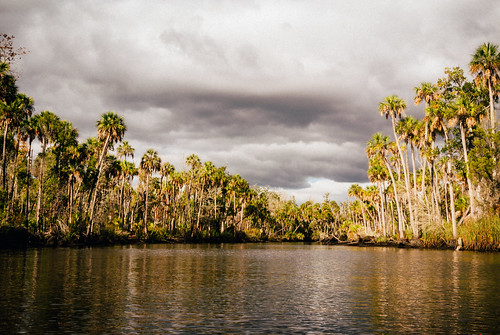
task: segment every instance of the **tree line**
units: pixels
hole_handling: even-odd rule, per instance
[[[160,240],[175,237],[191,239],[259,239],[314,240],[333,237],[340,239],[361,235],[371,235],[383,239],[457,239],[472,224],[493,216],[489,226],[473,227],[469,235],[480,233],[500,237],[498,215],[500,200],[500,180],[497,161],[500,157],[500,137],[497,131],[495,104],[498,98],[500,56],[496,45],[486,43],[477,49],[470,63],[471,81],[459,67],[445,69],[445,76],[434,83],[423,83],[415,89],[415,104],[424,104],[425,116],[421,120],[405,114],[408,104],[397,96],[388,96],[379,105],[379,113],[391,121],[393,139],[381,133],[374,134],[367,144],[368,177],[372,184],[364,188],[355,183],[349,190],[350,200],[338,204],[326,195],[320,204],[310,201],[300,204],[266,187],[252,186],[241,176],[228,173],[225,166],[219,167],[192,154],[180,170],[162,159],[154,147],[143,153],[138,164],[134,162],[135,150],[125,138],[127,127],[124,118],[115,112],[105,112],[96,122],[96,135],[83,141],[79,140],[78,130],[68,121],[49,111],[35,112],[33,99],[19,92],[11,65],[26,50],[13,48],[13,36],[4,35],[0,42],[0,116],[1,136],[0,225],[24,227],[34,233],[57,236],[75,240],[110,234],[127,235]],[[41,149],[34,158],[32,147],[36,141]]]
[[[35,113],[33,99],[18,91],[15,75],[10,70],[11,63],[21,53],[12,46],[13,36],[4,35],[0,48],[1,61],[0,76],[1,83],[0,104],[2,135],[2,157],[0,187],[0,221],[2,225],[27,227],[32,232],[78,239],[103,234],[133,234],[142,238],[153,237],[157,239],[172,237],[195,238],[216,238],[293,239],[315,239],[322,233],[327,235],[337,231],[341,223],[340,206],[326,197],[321,205],[309,202],[300,205],[265,187],[251,186],[242,176],[229,174],[225,166],[219,167],[209,161],[203,162],[195,153],[186,158],[184,169],[179,170],[170,163],[161,159],[157,151],[152,148],[143,153],[138,164],[134,162],[135,150],[125,138],[127,127],[123,117],[114,112],[105,112],[96,122],[96,135],[81,142],[77,128],[51,111]],[[34,158],[32,148],[36,140],[41,150]]]
[[[463,69],[459,67],[445,68],[444,77],[433,83],[425,82],[414,88],[414,104],[424,106],[424,117],[420,119],[406,115],[407,103],[396,95],[387,96],[378,106],[380,114],[390,120],[392,125],[392,138],[380,132],[373,135],[367,143],[366,152],[369,162],[367,174],[372,184],[364,188],[355,183],[349,190],[349,196],[355,199],[350,205],[352,223],[356,223],[359,230],[378,233],[384,236],[456,239],[464,235],[476,240],[484,238],[492,243],[499,243],[500,236],[498,215],[500,211],[500,171],[498,164],[500,157],[500,136],[497,130],[496,112],[495,108],[500,90],[500,55],[497,44],[485,43],[476,49],[469,64],[471,79],[467,78]],[[477,228],[470,232],[465,231],[478,222],[482,224],[480,233]]]

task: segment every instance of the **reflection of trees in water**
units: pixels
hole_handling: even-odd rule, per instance
[[[494,332],[497,325],[500,282],[499,254],[383,248],[356,248],[312,245],[282,244],[235,245],[191,245],[177,244],[75,249],[34,249],[8,254],[0,253],[0,310],[5,311],[0,318],[1,329],[8,333],[23,332],[60,332],[64,330],[87,333],[114,332],[159,332],[166,329],[174,331],[214,331],[222,329],[235,332],[256,331],[339,332],[444,333]]]

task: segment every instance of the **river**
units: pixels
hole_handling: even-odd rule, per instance
[[[219,334],[264,333],[268,334],[381,333],[443,334],[499,333],[500,327],[500,254],[388,248],[369,248],[287,243],[255,244],[167,244],[80,248],[49,248],[18,250],[0,250],[0,333],[54,334],[69,333]]]

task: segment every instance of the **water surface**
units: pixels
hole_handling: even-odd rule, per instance
[[[237,244],[207,245],[174,244],[108,247],[79,249],[69,248],[0,251],[0,333],[106,333],[111,334],[134,333],[281,333],[285,334],[358,333],[412,333],[416,334],[483,333],[498,333],[500,329],[500,254],[388,248],[365,248],[308,244]]]

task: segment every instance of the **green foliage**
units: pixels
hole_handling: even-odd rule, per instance
[[[169,162],[162,162],[157,151],[152,148],[143,154],[139,167],[126,159],[134,156],[134,150],[124,139],[127,127],[124,118],[113,112],[105,113],[96,121],[96,135],[80,143],[77,131],[71,123],[48,111],[33,115],[33,99],[19,92],[8,64],[0,62],[0,139],[2,143],[0,198],[0,225],[27,226],[30,230],[61,239],[66,243],[79,243],[83,240],[103,242],[122,241],[124,235],[135,235],[138,239],[165,242],[178,237],[194,240],[225,241],[287,240],[298,241],[337,237],[343,240],[352,239],[365,232],[387,242],[397,232],[408,238],[420,236],[426,245],[442,245],[453,239],[457,220],[459,234],[470,247],[499,244],[498,217],[492,213],[500,211],[500,134],[497,130],[492,99],[498,96],[500,58],[497,45],[486,44],[478,48],[470,65],[475,81],[469,81],[461,68],[446,68],[445,77],[434,83],[424,83],[415,89],[415,103],[425,102],[425,117],[421,120],[406,115],[407,103],[395,95],[388,96],[378,105],[380,114],[391,120],[395,139],[377,132],[367,143],[368,177],[373,184],[364,189],[358,184],[352,185],[348,192],[354,200],[338,204],[326,195],[322,204],[309,201],[300,204],[266,188],[252,186],[241,176],[228,173],[225,166],[218,167],[192,153],[185,161],[187,170],[178,171]],[[30,157],[33,143],[42,149],[37,157]],[[12,61],[16,51],[7,47]],[[483,211],[471,208],[479,204]]]
[[[500,249],[500,216],[496,215],[489,216],[485,216],[479,219],[473,220],[468,220],[461,226],[459,226],[459,235],[463,240],[464,246],[466,249],[479,250],[496,250]]]

